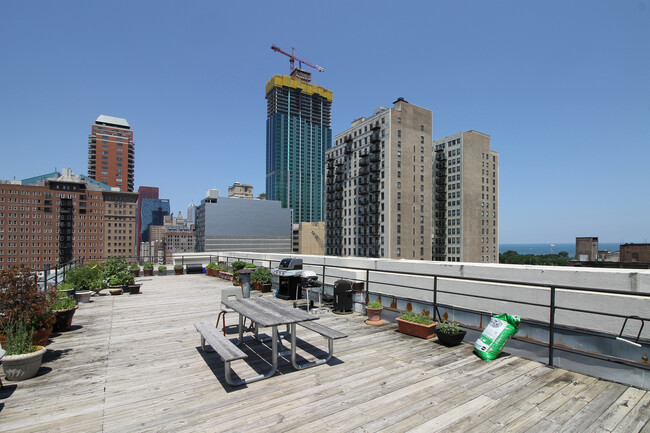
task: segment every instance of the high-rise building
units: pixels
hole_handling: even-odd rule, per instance
[[[137,228],[137,217],[136,213],[138,197],[138,193],[111,190],[111,191],[102,191],[104,203],[105,252],[104,257],[123,257],[132,258],[137,257],[137,241],[138,237]]]
[[[170,215],[170,204],[168,199],[144,199],[142,202],[140,212],[140,217],[141,223],[139,229],[141,242],[151,242],[150,233],[150,227],[153,225],[162,226],[164,222],[164,217]]]
[[[499,259],[499,154],[491,150],[489,136],[476,131],[467,131],[434,140],[435,165],[433,170],[435,175],[434,216],[434,231],[432,239],[433,260],[457,262],[479,262],[498,263]]]
[[[104,115],[100,115],[92,126],[89,137],[88,156],[88,175],[92,178],[124,191],[133,192],[134,188],[134,148],[133,133],[128,122],[124,119]]]
[[[159,187],[141,186],[138,188],[138,192],[137,211],[136,209],[137,217],[137,240],[138,256],[140,256],[142,252],[140,251],[142,240],[142,235],[141,231],[142,223],[142,204],[143,200],[148,199],[159,199]]]
[[[326,151],[327,174],[326,255],[397,258],[431,260],[432,202],[432,112],[399,98],[392,108],[378,107],[369,118],[362,117],[353,121],[349,129],[335,136],[334,147]]]
[[[295,68],[290,76],[276,75],[271,78],[266,85],[267,114],[266,169],[266,199],[272,201],[281,201],[282,207],[293,209],[293,223],[307,221],[323,221],[324,203],[324,151],[331,146],[331,114],[332,92],[324,87],[309,83],[311,73]]]
[[[196,218],[196,205],[192,201],[188,206],[187,213],[187,217],[188,225],[189,223],[192,228],[195,224]]]

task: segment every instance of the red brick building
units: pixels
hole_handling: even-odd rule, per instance
[[[12,266],[26,265],[33,269],[41,269],[46,265],[52,266],[69,262],[74,259],[97,260],[104,258],[105,236],[103,191],[109,188],[83,176],[75,176],[68,170],[63,170],[63,174],[56,172],[20,181],[0,181],[0,269],[6,269]]]
[[[100,115],[92,126],[89,137],[88,158],[88,171],[89,177],[96,180],[118,188],[123,191],[134,192],[134,150],[133,133],[128,122],[124,119],[104,115]]]

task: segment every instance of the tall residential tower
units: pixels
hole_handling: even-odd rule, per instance
[[[324,151],[331,146],[331,114],[332,92],[326,88],[309,83],[311,73],[297,68],[289,76],[274,75],[266,85],[267,113],[266,168],[266,200],[280,201],[283,207],[293,209],[293,223],[316,221],[322,221],[324,205]]]
[[[88,158],[88,173],[89,177],[124,191],[133,192],[134,188],[134,150],[133,133],[128,122],[124,119],[104,115],[100,115],[92,126],[89,137]]]
[[[369,118],[362,117],[353,121],[349,129],[335,136],[334,147],[327,151],[327,189],[326,254],[345,256],[397,258],[431,260],[432,206],[432,112],[399,98],[392,108],[378,107]]]
[[[471,262],[498,263],[499,259],[499,154],[490,149],[490,136],[471,130],[434,140],[435,165],[433,169],[435,176],[434,207],[434,234],[432,238],[432,251],[434,260],[457,262]]]

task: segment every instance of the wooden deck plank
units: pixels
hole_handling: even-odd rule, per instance
[[[296,372],[286,356],[279,359],[278,374],[266,380],[236,388],[228,387],[223,376],[223,363],[216,354],[203,354],[199,347],[199,336],[192,324],[199,321],[215,322],[220,308],[220,288],[231,284],[205,275],[187,275],[176,277],[153,277],[143,282],[141,296],[95,297],[91,303],[81,305],[74,318],[72,331],[53,335],[40,375],[25,382],[4,382],[8,390],[0,394],[0,431],[37,432],[156,432],[233,431],[250,432],[319,431],[467,431],[520,431],[546,428],[603,431],[634,432],[649,428],[650,392],[607,382],[511,356],[486,363],[473,355],[471,343],[452,348],[398,333],[393,322],[378,327],[368,326],[361,315],[322,314],[316,322],[349,336],[336,342],[334,357],[328,364]],[[241,347],[249,358],[234,362],[235,372],[244,375],[268,368],[270,347],[247,337]],[[305,331],[298,333],[298,356],[306,359],[323,354],[321,335]],[[228,337],[236,337],[237,314],[226,315]]]
[[[627,387],[618,399],[610,405],[610,407],[605,410],[596,421],[593,426],[594,429],[601,429],[604,431],[611,431],[625,418],[641,399],[646,395],[647,391]]]

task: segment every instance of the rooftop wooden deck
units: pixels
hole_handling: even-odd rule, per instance
[[[94,297],[92,303],[81,305],[75,316],[72,331],[52,336],[39,376],[24,382],[5,382],[5,391],[0,393],[0,431],[49,432],[187,432],[208,431],[276,432],[349,431],[359,432],[440,431],[612,431],[623,432],[650,431],[650,396],[649,392],[510,356],[487,363],[473,355],[470,343],[453,349],[397,333],[394,323],[378,327],[366,326],[362,315],[322,315],[320,322],[350,335],[335,342],[335,356],[329,364],[295,372],[288,359],[281,360],[275,377],[242,387],[230,388],[223,377],[223,364],[216,354],[204,354],[199,347],[199,335],[191,324],[199,320],[216,321],[220,303],[220,289],[231,283],[201,275],[174,276],[142,278],[142,294]],[[247,376],[266,369],[271,349],[247,339],[244,349],[250,358],[232,363],[234,372]],[[326,351],[325,339],[299,327],[297,337]],[[304,343],[301,356],[324,355]],[[237,323],[235,314],[228,314],[228,324]]]

